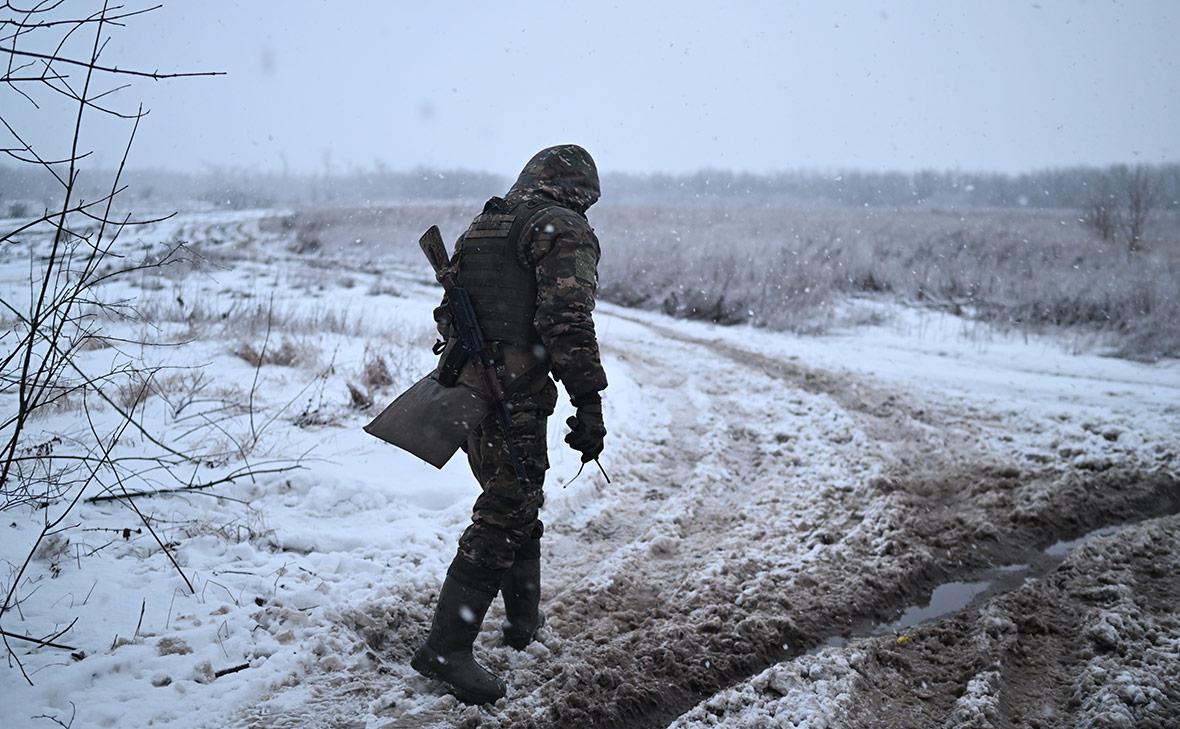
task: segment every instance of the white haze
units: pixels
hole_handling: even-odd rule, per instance
[[[153,112],[139,133],[132,164],[189,171],[231,167],[263,171],[342,172],[358,168],[460,167],[512,173],[537,147],[574,140],[592,150],[605,170],[682,171],[711,167],[756,171],[803,168],[1023,170],[1062,165],[1180,160],[1180,49],[1180,15],[1174,2],[816,3],[486,3],[175,2],[116,31],[104,58],[128,67],[226,71],[224,78],[138,83],[120,96],[125,104],[144,99]],[[126,132],[94,128],[89,140],[110,164]],[[9,93],[3,114],[20,127],[34,126],[37,111]]]

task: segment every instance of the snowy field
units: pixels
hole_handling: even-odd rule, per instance
[[[154,539],[126,498],[80,502],[61,533],[42,543],[16,587],[18,607],[3,616],[6,632],[54,638],[64,649],[11,641],[32,685],[10,659],[0,683],[4,727],[137,727],[830,727],[907,726],[1180,727],[1180,362],[1144,364],[1077,351],[1074,343],[1002,333],[949,314],[862,300],[876,324],[811,337],[686,321],[604,303],[595,316],[611,385],[605,396],[609,484],[589,468],[571,484],[579,459],[561,443],[566,400],[551,420],[542,603],[550,618],[537,643],[521,654],[497,644],[501,608],[494,604],[476,651],[509,682],[509,695],[494,707],[464,707],[408,668],[477,489],[461,458],[437,471],[361,432],[375,411],[432,366],[430,312],[440,297],[413,242],[440,215],[450,240],[468,209],[403,209],[384,238],[312,239],[283,212],[190,214],[141,230],[145,251],[188,241],[190,262],[142,275],[103,293],[135,307],[138,318],[111,321],[77,364],[104,371],[137,356],[160,368],[151,382],[126,385],[153,437],[130,432],[113,455],[128,459],[159,454],[161,444],[223,454],[195,467],[194,482],[257,471],[208,488],[134,499],[161,539]],[[117,428],[121,416],[106,403],[65,400],[32,423],[40,443],[60,434],[63,453],[80,430]],[[0,585],[5,593],[50,513],[35,505],[6,510],[0,527]],[[3,296],[28,296],[29,248],[0,250]],[[154,475],[129,472],[128,490],[151,490]],[[119,338],[168,344],[129,350]],[[128,395],[112,381],[112,401]]]

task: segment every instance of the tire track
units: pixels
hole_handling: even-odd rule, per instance
[[[563,636],[541,671],[553,670],[524,701],[485,717],[488,726],[662,726],[703,697],[737,678],[812,647],[823,636],[860,621],[882,619],[940,581],[1109,520],[1149,511],[1177,487],[1171,476],[1147,477],[1133,470],[1079,475],[1060,468],[1028,473],[1005,463],[982,464],[981,433],[958,422],[955,428],[932,427],[946,421],[937,407],[900,405],[883,411],[880,405],[903,402],[896,395],[736,348],[680,335],[658,326],[654,332],[710,351],[820,399],[830,399],[872,434],[904,434],[897,440],[920,453],[941,450],[944,457],[908,478],[876,477],[845,462],[852,482],[816,492],[767,489],[768,484],[799,484],[780,459],[768,459],[743,424],[764,421],[792,404],[768,396],[755,408],[732,399],[719,402],[713,410],[734,413],[725,436],[696,450],[715,454],[732,475],[726,497],[716,497],[716,483],[707,479],[693,491],[695,507],[676,512],[675,554],[656,559],[634,558],[616,565],[613,580],[575,601],[552,600],[553,630]],[[838,462],[843,454],[809,443],[811,457]],[[805,523],[816,514],[806,501],[815,496],[827,506],[817,523]],[[885,459],[880,444],[870,440],[858,455]],[[994,525],[988,534],[977,533],[977,524]]]
[[[497,604],[476,648],[489,667],[510,679],[510,696],[494,707],[462,707],[445,695],[423,704],[439,687],[414,676],[397,658],[424,637],[430,610],[410,593],[398,598],[409,610],[389,611],[370,605],[378,617],[362,634],[389,634],[373,647],[380,676],[346,681],[330,677],[338,703],[324,718],[379,704],[387,727],[663,727],[705,698],[864,621],[884,621],[946,579],[1017,559],[1023,553],[1102,525],[1156,513],[1180,492],[1173,474],[1143,472],[1132,464],[1091,472],[1052,462],[1033,469],[996,434],[1006,428],[1002,415],[964,409],[961,403],[930,402],[917,394],[771,357],[620,315],[647,330],[618,337],[612,353],[667,410],[662,422],[612,431],[612,461],[626,462],[614,486],[600,488],[595,516],[582,520],[547,519],[549,530],[543,597],[550,624],[524,655],[496,645]]]

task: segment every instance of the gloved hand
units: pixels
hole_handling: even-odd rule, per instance
[[[576,415],[567,419],[567,424],[572,431],[565,436],[565,442],[573,449],[581,452],[581,462],[586,463],[595,459],[601,454],[604,448],[604,438],[607,433],[603,420],[601,401],[578,405]]]

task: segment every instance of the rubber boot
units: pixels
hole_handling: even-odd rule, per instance
[[[501,593],[503,597],[507,620],[501,625],[505,644],[519,650],[524,650],[533,640],[538,629],[544,625],[544,615],[539,609],[540,585],[540,557],[517,560],[505,574],[501,584]]]
[[[440,680],[447,684],[458,699],[467,704],[481,704],[492,703],[504,696],[506,691],[505,683],[478,663],[472,655],[472,648],[487,610],[496,595],[470,587],[448,575],[442,587],[428,638],[411,659],[411,666],[422,675]]]

